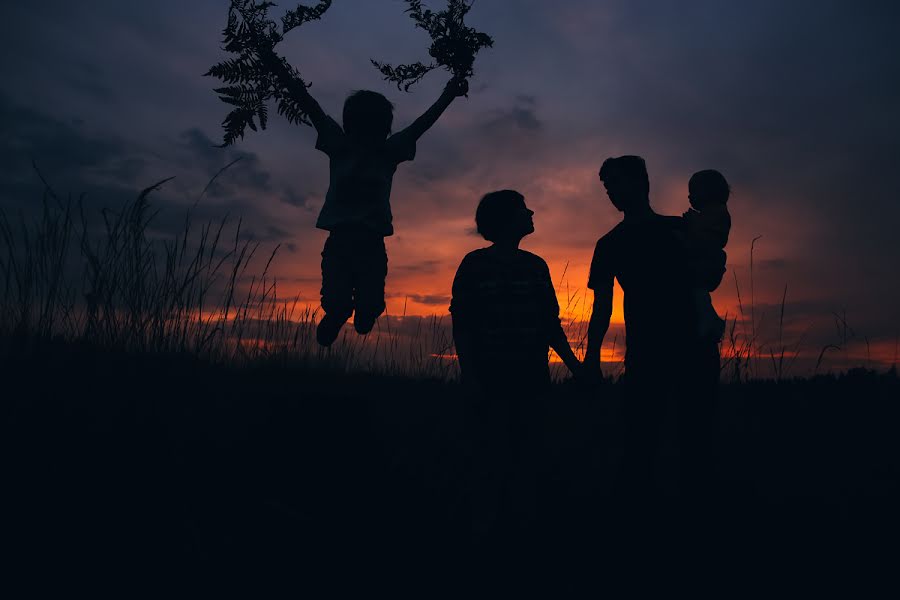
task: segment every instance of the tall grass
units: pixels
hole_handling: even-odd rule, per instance
[[[283,297],[270,270],[279,246],[263,254],[259,243],[241,237],[242,222],[229,223],[229,219],[195,225],[188,210],[181,232],[163,239],[153,239],[149,232],[158,213],[150,199],[170,179],[164,179],[146,188],[116,210],[103,209],[96,224],[85,214],[83,198],[60,197],[45,181],[40,214],[30,220],[23,215],[14,217],[0,210],[0,275],[4,291],[0,300],[0,338],[6,340],[7,351],[21,352],[47,342],[62,341],[99,349],[133,353],[189,354],[212,362],[242,364],[264,361],[347,371],[358,370],[443,379],[453,378],[452,343],[440,317],[418,321],[411,336],[394,330],[403,317],[382,317],[375,331],[364,339],[346,333],[331,349],[322,349],[315,341],[316,310],[300,302],[299,296]]]
[[[242,364],[264,361],[344,371],[363,371],[402,376],[454,379],[458,373],[449,323],[440,315],[428,318],[384,315],[369,336],[359,337],[348,326],[336,344],[324,350],[314,341],[318,311],[294,296],[284,297],[270,271],[280,247],[263,251],[260,244],[242,237],[242,221],[219,220],[195,225],[188,210],[179,233],[159,239],[149,235],[158,213],[150,199],[171,178],[158,181],[115,210],[103,209],[99,215],[86,215],[83,198],[60,197],[37,171],[45,187],[39,213],[29,218],[0,211],[0,342],[10,352],[20,352],[45,342],[60,341],[120,352],[186,354],[214,362]],[[721,346],[723,380],[738,383],[758,379],[782,380],[796,375],[801,355],[817,357],[808,374],[817,374],[832,356],[832,365],[843,352],[846,369],[850,345],[869,340],[852,329],[845,314],[834,313],[836,340],[811,350],[804,345],[810,328],[789,341],[785,334],[788,287],[784,287],[774,327],[756,307],[754,268],[755,237],[750,246],[750,298],[745,304],[738,276],[732,271],[737,300],[737,314],[726,315],[726,334]],[[567,264],[556,286],[566,333],[577,355],[584,356],[591,308],[586,289],[569,287]],[[603,349],[607,375],[618,377],[623,371],[624,344],[615,332]],[[556,380],[569,376],[566,367],[554,360],[550,371]],[[201,192],[198,202],[211,184],[231,163],[218,172]],[[760,332],[766,329],[775,333],[764,338]]]
[[[797,377],[812,376],[826,372],[840,372],[858,368],[874,370],[896,364],[900,345],[900,334],[890,350],[879,357],[873,356],[868,338],[849,325],[845,311],[832,313],[835,330],[829,342],[810,341],[814,325],[808,322],[801,330],[792,330],[790,320],[795,323],[807,317],[790,314],[788,299],[788,284],[783,285],[778,303],[760,308],[756,291],[757,280],[755,255],[762,236],[755,236],[751,242],[749,253],[749,299],[743,294],[745,288],[734,267],[729,267],[736,298],[736,309],[725,313],[726,331],[720,346],[721,361],[720,374],[722,381],[736,383],[763,380],[782,381]],[[564,329],[576,355],[583,356],[587,339],[587,325],[591,312],[591,298],[586,289],[570,287],[567,263],[555,287],[560,303]],[[624,373],[624,337],[611,328],[603,347],[603,360],[607,376],[617,378]],[[567,377],[568,370],[556,359],[551,367],[555,379]],[[866,357],[861,360],[857,350],[862,343]],[[826,339],[821,330],[816,332],[819,340]]]
[[[737,302],[737,313],[726,317],[726,334],[721,346],[723,379],[735,383],[764,379],[782,381],[800,376],[814,376],[823,372],[844,371],[855,369],[875,370],[885,367],[886,356],[873,357],[868,337],[854,330],[848,323],[846,311],[832,313],[836,332],[828,342],[819,342],[820,346],[808,341],[815,325],[808,322],[802,330],[793,333],[793,339],[788,338],[787,328],[788,284],[784,285],[779,302],[774,306],[775,315],[762,312],[757,309],[754,285],[754,254],[757,242],[763,236],[756,236],[751,243],[749,261],[750,303],[745,304],[737,274],[732,270]],[[865,359],[861,360],[855,350],[860,343],[865,345]],[[896,352],[891,365],[897,365]],[[805,370],[799,371],[802,363]]]

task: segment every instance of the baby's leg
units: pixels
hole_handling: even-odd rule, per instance
[[[387,257],[383,238],[374,238],[361,244],[354,259],[354,273],[355,277],[354,296],[354,304],[355,308],[354,325],[357,332],[361,334],[368,334],[374,326],[377,319],[385,310],[385,281],[387,273]]]
[[[322,275],[321,304],[325,314],[319,324],[317,330],[317,341],[323,346],[330,346],[337,337],[343,325],[353,313],[353,280],[352,249],[344,238],[331,233],[326,241],[322,254]]]

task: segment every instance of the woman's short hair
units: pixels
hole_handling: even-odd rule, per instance
[[[504,230],[515,210],[524,206],[524,196],[516,191],[507,189],[491,192],[482,197],[476,210],[475,220],[478,233],[487,240],[493,242]]]

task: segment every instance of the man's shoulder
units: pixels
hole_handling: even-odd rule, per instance
[[[619,223],[598,239],[597,243],[595,245],[597,249],[608,245],[617,243],[623,236],[627,234],[627,227],[625,221],[620,221]]]

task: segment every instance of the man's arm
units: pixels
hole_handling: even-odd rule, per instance
[[[611,232],[597,242],[591,264],[588,287],[594,291],[594,302],[588,329],[588,337],[584,363],[589,368],[588,373],[599,373],[601,361],[601,348],[609,327],[612,313],[613,291],[616,270],[614,265],[617,259]]]
[[[594,300],[592,314],[589,322],[587,346],[584,363],[591,368],[600,369],[602,343],[609,328],[613,305],[613,282],[612,277],[608,282],[597,286],[594,291]]]
[[[413,141],[418,140],[427,130],[431,128],[456,97],[464,95],[468,93],[468,84],[466,80],[451,79],[438,99],[431,107],[402,132],[409,135]]]

